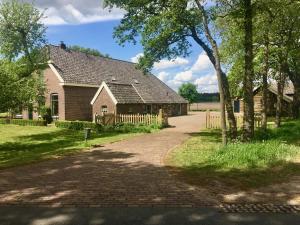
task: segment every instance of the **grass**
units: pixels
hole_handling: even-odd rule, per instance
[[[220,142],[220,132],[215,130],[213,131],[207,131],[196,134],[183,145],[169,154],[167,162],[171,167],[176,168],[179,175],[183,175],[188,181],[195,184],[208,185],[212,185],[217,181],[223,185],[245,189],[259,187],[285,181],[294,175],[300,175],[300,166],[297,162],[300,152],[300,121],[289,121],[284,123],[282,127],[278,129],[269,129],[267,133],[257,131],[255,139],[252,143],[232,143],[224,147]]]
[[[0,112],[0,119],[2,117],[6,117],[7,116],[7,112],[3,113]]]
[[[26,126],[26,127],[14,125],[0,125],[0,168],[4,168],[26,164],[47,159],[60,157],[61,156],[76,153],[95,145],[100,145],[106,143],[118,141],[134,136],[139,135],[132,133],[120,133],[112,132],[101,134],[92,133],[91,139],[85,142],[84,139],[83,131],[76,131],[57,128],[53,126],[43,127]]]

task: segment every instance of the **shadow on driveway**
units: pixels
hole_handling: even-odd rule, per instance
[[[63,225],[91,225],[95,224],[100,225],[162,225],[166,224],[171,225],[183,225],[187,224],[208,225],[257,225],[292,225],[300,224],[300,214],[262,214],[252,213],[244,214],[238,213],[232,214],[218,213],[215,209],[209,208],[123,208],[51,208],[38,208],[2,207],[0,210],[0,216],[1,224],[8,225]]]

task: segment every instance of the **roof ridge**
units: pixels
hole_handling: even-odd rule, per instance
[[[101,56],[97,56],[90,54],[81,52],[77,50],[68,49],[68,48],[65,50],[69,50],[71,52],[79,53],[84,54],[88,56],[91,56],[97,58],[102,58],[112,60],[123,62],[131,64],[137,65],[137,63],[132,62],[120,59],[118,59],[110,57]],[[53,44],[48,44],[48,46],[57,47],[55,48],[59,48],[61,47]]]
[[[127,84],[125,83],[111,82],[105,82],[108,84],[113,84],[120,85],[133,86],[132,84],[128,84],[127,82]]]

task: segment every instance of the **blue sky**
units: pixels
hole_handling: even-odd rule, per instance
[[[76,0],[35,0],[36,6],[41,10],[45,10],[46,17],[44,21],[47,26],[47,36],[49,43],[56,45],[63,41],[68,45],[78,45],[97,49],[106,54],[109,54],[111,57],[128,61],[136,62],[143,51],[141,44],[136,45],[128,44],[123,47],[119,46],[113,38],[113,30],[119,23],[125,12],[120,9],[114,9],[111,11],[106,10],[101,7],[101,0],[90,0],[86,1]],[[152,72],[176,91],[181,84],[187,82],[191,82],[197,84],[199,92],[212,92],[217,91],[217,80],[213,69],[206,55],[195,43],[192,48],[192,54],[186,59],[180,57],[172,61],[164,60],[155,64]]]

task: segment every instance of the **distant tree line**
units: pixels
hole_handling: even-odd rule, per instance
[[[218,93],[198,93],[197,103],[198,102],[220,102],[220,94]]]

